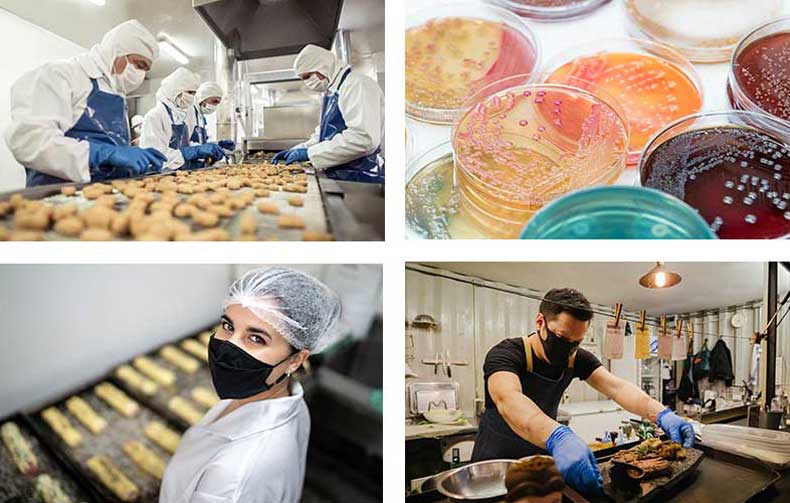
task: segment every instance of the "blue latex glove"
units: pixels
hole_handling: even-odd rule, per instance
[[[290,150],[286,158],[286,164],[288,165],[299,162],[304,162],[309,160],[307,148],[295,148]]]
[[[89,147],[89,163],[90,167],[97,170],[108,178],[116,178],[142,175],[148,173],[160,172],[164,163],[167,159],[165,155],[153,148],[126,147],[90,142]]]
[[[279,151],[273,158],[272,161],[273,164],[277,164],[281,161],[285,161],[287,157],[290,152],[290,150]]]
[[[679,417],[667,407],[657,415],[657,425],[671,438],[671,440],[680,444],[685,448],[693,447],[695,440],[695,436],[693,426],[688,422]]]
[[[214,143],[208,143],[200,145],[182,147],[181,151],[185,161],[189,162],[194,160],[211,158],[217,160],[223,159],[225,155],[221,147]]]
[[[597,495],[602,494],[602,478],[593,453],[583,440],[579,437],[568,427],[560,424],[552,433],[546,441],[546,449],[554,459],[558,469],[566,483],[578,491],[590,495]]]
[[[233,151],[236,149],[236,143],[230,140],[221,140],[217,143],[222,149],[226,150]]]

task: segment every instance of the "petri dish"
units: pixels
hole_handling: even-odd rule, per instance
[[[739,43],[733,54],[728,84],[730,102],[733,108],[761,112],[790,122],[790,16],[767,23],[753,31]]]
[[[460,115],[470,95],[492,83],[511,75],[530,74],[539,64],[539,50],[537,40],[524,21],[518,16],[500,7],[483,3],[452,1],[408,15],[405,48],[406,115],[416,120],[447,125],[452,124]]]
[[[516,238],[525,223],[545,204],[571,191],[588,186],[614,183],[625,168],[628,140],[628,127],[613,98],[593,94],[583,89],[557,84],[509,84],[524,80],[516,76],[491,85],[474,96],[470,106],[453,130],[452,137],[455,165],[454,173],[459,205],[475,218],[479,227],[488,233],[496,223],[498,233],[503,237]],[[503,221],[512,223],[503,228]]]
[[[521,239],[715,239],[716,235],[696,211],[684,202],[664,192],[640,187],[613,186],[584,189],[567,195],[551,203],[538,212],[525,227],[521,234]]]
[[[655,136],[646,148],[640,163],[639,174],[641,185],[668,193],[684,201],[697,210],[720,239],[772,239],[790,237],[790,128],[786,123],[767,115],[743,111],[728,111],[700,114],[679,120]]]
[[[558,55],[547,64],[546,82],[565,84],[585,89],[593,93],[604,92],[616,100],[624,112],[630,126],[629,165],[635,165],[644,146],[653,134],[679,118],[700,112],[703,102],[702,84],[693,66],[686,58],[667,46],[650,41],[624,38],[603,40],[572,49]]]
[[[741,38],[755,27],[781,15],[784,0],[693,0],[624,0],[628,31],[633,35],[657,41],[673,47],[694,62],[724,62],[730,58],[732,50]]]
[[[554,21],[565,20],[581,16],[588,14],[597,8],[607,3],[610,0],[492,0],[497,4],[521,16],[542,21]]]

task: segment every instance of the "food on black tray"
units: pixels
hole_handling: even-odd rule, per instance
[[[159,421],[150,421],[144,428],[144,432],[146,436],[157,445],[170,453],[175,453],[177,447],[180,441],[180,435],[176,432],[169,428]]]
[[[663,442],[659,439],[653,438],[644,441],[634,448],[619,452],[613,456],[612,461],[613,465],[620,465],[628,477],[635,480],[648,479],[670,474],[672,473],[671,461],[685,460],[686,452],[678,443],[669,441]]]
[[[65,404],[68,411],[93,434],[98,434],[106,428],[107,424],[106,420],[97,413],[88,403],[78,396],[75,396],[68,399]]]
[[[103,400],[115,410],[122,415],[126,417],[131,417],[135,415],[139,412],[140,408],[139,404],[115,386],[107,382],[103,382],[94,388],[96,395]]]
[[[118,367],[115,371],[115,376],[131,388],[140,393],[149,396],[153,396],[158,392],[159,388],[158,384],[144,376],[129,365],[124,364]]]
[[[197,341],[193,339],[188,339],[181,342],[182,349],[204,361],[204,362],[208,362],[208,352],[206,347],[202,343]]]
[[[199,404],[207,408],[211,408],[219,402],[219,397],[211,390],[205,387],[199,386],[191,391],[190,395],[193,400]]]
[[[34,475],[38,473],[38,461],[29,443],[23,436],[18,426],[12,422],[5,422],[0,429],[0,435],[4,444],[8,450],[19,472],[25,475]]]
[[[45,503],[73,503],[73,500],[66,494],[58,481],[47,474],[41,474],[36,479],[36,495]]]
[[[96,455],[87,460],[87,465],[90,471],[95,475],[98,480],[122,501],[127,502],[133,502],[139,497],[140,491],[136,485],[122,472],[114,465],[110,459],[103,455]]]
[[[75,429],[70,420],[55,407],[51,406],[44,410],[41,414],[42,418],[52,429],[68,446],[73,447],[79,445],[82,441],[82,436],[79,431]]]
[[[192,426],[198,423],[203,416],[203,412],[194,407],[194,405],[188,400],[180,396],[176,396],[171,398],[167,405],[169,410]]]
[[[144,356],[134,358],[133,363],[134,367],[142,373],[159,384],[168,387],[175,385],[176,378],[175,373],[159,365],[151,359]]]
[[[164,460],[141,442],[137,441],[128,441],[123,444],[123,451],[142,471],[160,480],[163,478],[166,464]]]
[[[166,345],[161,349],[159,353],[161,357],[184,372],[189,374],[193,374],[200,368],[200,363],[174,346],[170,345]]]

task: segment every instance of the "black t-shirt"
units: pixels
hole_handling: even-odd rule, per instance
[[[528,372],[523,337],[517,337],[503,340],[489,350],[484,361],[485,403],[486,408],[496,408],[490,396],[487,384],[489,377],[497,371],[507,371],[518,375],[523,387],[524,378]],[[592,372],[602,365],[599,359],[592,353],[582,348],[578,348],[573,367],[573,377],[585,380],[590,376]],[[533,372],[549,379],[556,380],[560,378],[564,369],[552,366],[533,354]]]

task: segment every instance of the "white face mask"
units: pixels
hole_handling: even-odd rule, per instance
[[[182,110],[187,110],[194,105],[195,101],[195,97],[194,95],[183,92],[176,99],[175,103],[178,108]]]
[[[214,105],[206,103],[201,106],[201,112],[205,115],[209,115],[215,112],[217,108],[217,105]]]
[[[323,79],[319,78],[316,74],[313,74],[304,81],[304,83],[310,90],[318,92],[324,92],[328,89],[329,85],[328,79]]]
[[[130,94],[141,86],[144,81],[146,74],[145,70],[141,70],[127,60],[127,64],[125,70],[120,74],[115,76],[116,90],[126,95]]]

